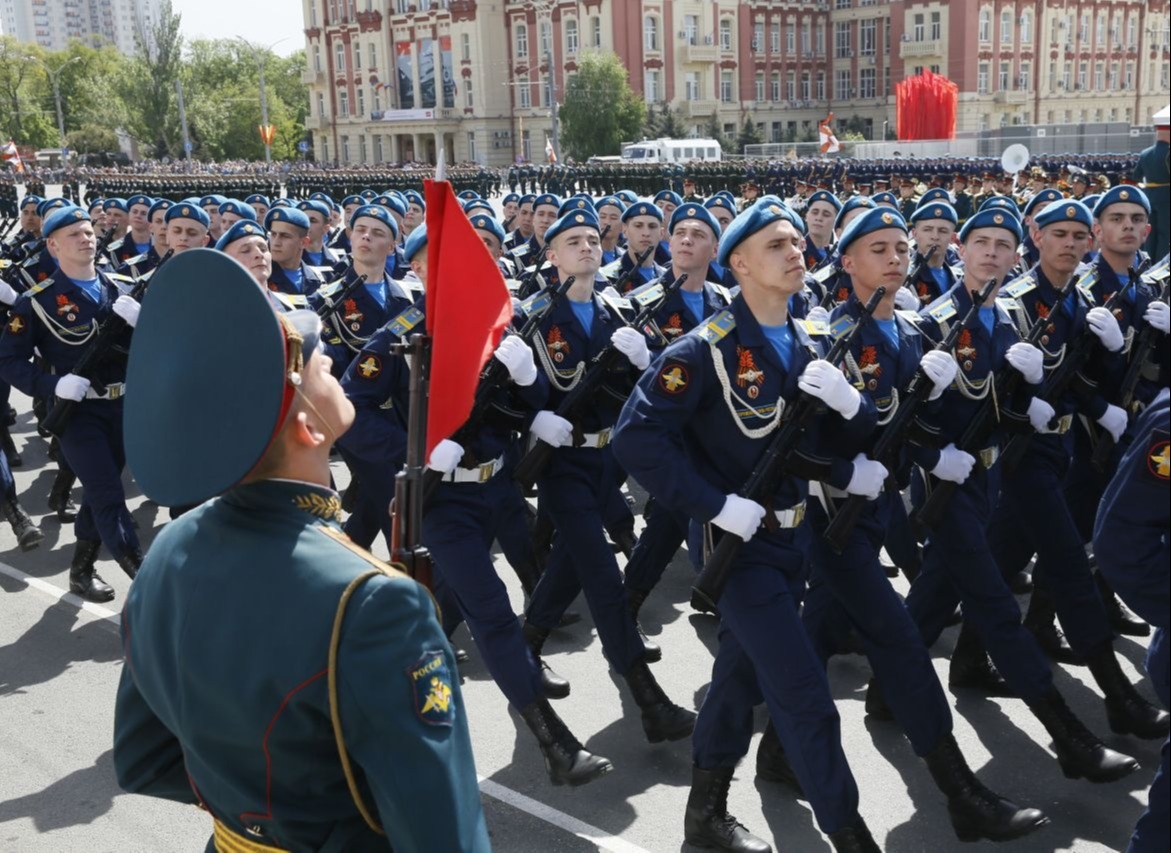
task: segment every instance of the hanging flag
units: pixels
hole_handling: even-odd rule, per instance
[[[425,184],[428,278],[426,290],[426,328],[432,339],[425,460],[440,441],[451,436],[469,417],[481,372],[512,318],[512,302],[500,270],[466,216],[447,181],[427,180]]]
[[[834,134],[831,127],[831,123],[834,117],[832,111],[826,118],[819,123],[820,153],[825,154],[837,153],[842,149],[839,141]]]
[[[557,163],[557,156],[552,143],[551,137],[547,137],[546,140],[545,152],[548,162],[553,163]]]
[[[261,140],[264,145],[271,145],[275,137],[275,126],[270,124],[268,125],[258,125]]]
[[[16,145],[14,141],[11,139],[0,148],[0,156],[5,164],[10,164],[15,172],[22,173],[24,170],[23,163]]]

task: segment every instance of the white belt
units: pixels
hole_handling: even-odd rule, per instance
[[[1057,427],[1051,428],[1047,426],[1043,429],[1036,431],[1041,434],[1049,434],[1062,435],[1069,431],[1072,426],[1073,417],[1070,413],[1057,419]]]
[[[612,429],[608,428],[595,433],[586,433],[582,435],[582,442],[579,444],[575,443],[573,447],[592,448],[603,448],[609,444],[611,437]]]
[[[86,399],[94,399],[115,400],[121,398],[125,393],[125,383],[112,383],[105,386],[105,393],[98,394],[92,386],[86,391]]]
[[[457,467],[453,472],[444,475],[443,482],[462,483],[485,483],[502,470],[504,462],[503,456],[501,456],[472,468]]]
[[[790,529],[798,527],[804,519],[806,512],[806,501],[802,502],[787,509],[774,511],[774,516],[778,524],[781,528]]]

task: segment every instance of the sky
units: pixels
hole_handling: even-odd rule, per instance
[[[280,55],[288,55],[304,46],[305,42],[301,0],[172,0],[173,8],[182,18],[182,33],[186,41],[201,38],[233,38],[239,35],[259,46],[267,46],[284,39],[272,49]]]

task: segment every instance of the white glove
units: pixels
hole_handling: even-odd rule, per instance
[[[828,324],[830,321],[830,312],[826,309],[817,304],[809,310],[805,319],[809,322],[819,324]]]
[[[936,399],[942,395],[952,383],[956,375],[958,366],[953,356],[949,353],[935,350],[931,350],[922,357],[920,365],[928,379],[933,383],[934,388],[928,398],[932,400]]]
[[[895,308],[901,310],[919,311],[922,307],[919,297],[911,288],[905,287],[900,287],[895,294]]]
[[[448,474],[454,471],[464,454],[464,448],[459,444],[449,439],[443,439],[432,450],[426,467],[444,474]]]
[[[957,449],[953,442],[941,449],[939,461],[930,473],[939,479],[961,484],[969,477],[975,464],[975,458],[970,454]]]
[[[735,494],[731,494],[726,497],[725,502],[720,512],[712,519],[712,523],[724,530],[737,536],[745,542],[749,541],[761,525],[766,513],[765,508],[759,504]]]
[[[131,328],[135,327],[138,319],[141,308],[141,304],[128,295],[121,295],[114,302],[112,308],[113,312],[124,320]]]
[[[0,280],[0,302],[7,305],[13,305],[19,297],[19,293],[8,283]]]
[[[54,393],[58,399],[80,401],[84,399],[91,386],[91,381],[71,373],[62,376],[57,382]]]
[[[1048,403],[1042,399],[1034,397],[1030,402],[1027,413],[1029,420],[1035,431],[1039,432],[1043,432],[1047,431],[1051,422],[1055,415],[1055,409]]]
[[[537,370],[530,347],[518,335],[506,335],[492,355],[506,367],[514,383],[520,386],[528,386],[533,384],[537,377]]]
[[[611,338],[611,342],[638,370],[645,370],[650,362],[650,352],[645,338],[639,331],[627,326],[615,330]]]
[[[1006,359],[1012,367],[1020,373],[1028,384],[1036,385],[1041,383],[1044,377],[1043,364],[1043,354],[1037,347],[1023,341],[1012,345],[1006,352]]]
[[[1124,344],[1124,339],[1117,320],[1109,310],[1103,307],[1094,307],[1088,312],[1086,319],[1091,330],[1099,339],[1105,348],[1110,352],[1119,352]]]
[[[1128,426],[1128,416],[1123,408],[1110,404],[1104,414],[1097,419],[1097,423],[1111,435],[1115,443],[1119,441]]]
[[[529,431],[537,438],[555,447],[561,447],[570,443],[573,429],[572,423],[548,410],[541,410],[535,417]]]
[[[848,420],[854,417],[861,405],[861,395],[849,382],[839,369],[825,360],[819,359],[808,364],[798,381],[799,388],[824,402]]]
[[[1161,300],[1151,301],[1144,313],[1143,318],[1147,323],[1160,332],[1167,334],[1171,325],[1171,306]]]
[[[853,460],[854,472],[845,490],[849,493],[863,496],[868,500],[876,500],[882,491],[884,483],[888,475],[888,471],[885,466],[878,462],[870,459],[864,454],[860,452]]]

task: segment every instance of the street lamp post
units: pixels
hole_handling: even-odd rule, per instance
[[[553,12],[559,0],[533,0],[532,6],[538,18],[538,28],[542,19],[547,21],[549,38],[545,55],[548,72],[547,97],[550,109],[551,127],[550,141],[552,145],[555,157],[560,157],[558,118],[559,107],[556,96],[556,87],[553,42]]]
[[[265,160],[266,164],[271,164],[271,144],[266,131],[269,125],[267,100],[266,93],[265,68],[268,52],[288,38],[283,38],[262,49],[258,48],[241,36],[235,38],[250,49],[258,66],[259,76],[259,91],[261,110],[261,121],[265,134],[264,138]]]
[[[69,65],[82,60],[81,56],[74,56],[54,70],[43,60],[39,60],[44,68],[53,88],[56,110],[56,114],[59,133],[59,148],[63,153],[66,149],[66,140],[63,117],[63,112],[59,82],[59,77],[62,71]]]

